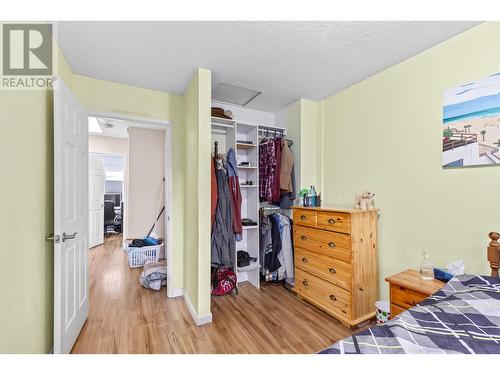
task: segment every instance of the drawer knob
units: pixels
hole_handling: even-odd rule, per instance
[[[336,270],[333,268],[329,268],[329,272],[333,274],[336,274]]]
[[[306,236],[302,235],[301,238],[302,240],[306,240]]]
[[[335,224],[335,220],[333,219],[329,219],[328,222],[330,224]]]
[[[331,248],[335,248],[336,247],[335,243],[331,242],[329,242],[328,246]]]
[[[303,280],[303,282],[302,282],[304,286],[308,286],[308,284],[307,280]]]
[[[338,299],[333,295],[331,295],[329,296],[332,301],[336,301]]]
[[[308,259],[304,257],[303,259],[302,257],[302,261],[305,263],[309,262],[306,260]]]
[[[306,216],[305,215],[301,215],[301,220],[306,220]]]

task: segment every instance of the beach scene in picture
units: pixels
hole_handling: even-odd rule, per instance
[[[443,107],[443,130],[442,134],[443,154],[443,168],[500,164],[500,72],[477,81],[468,83],[444,92]]]

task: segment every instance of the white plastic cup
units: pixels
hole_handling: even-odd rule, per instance
[[[386,323],[390,318],[390,302],[388,301],[377,301],[375,302],[376,312],[376,318],[377,324],[379,324]]]

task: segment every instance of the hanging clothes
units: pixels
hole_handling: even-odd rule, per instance
[[[278,227],[279,227],[281,243],[281,250],[278,255],[278,259],[281,265],[278,271],[278,279],[281,280],[285,279],[289,283],[293,283],[294,279],[294,260],[292,240],[291,231],[291,225],[290,220],[287,216],[280,214],[275,214]]]
[[[281,167],[282,145],[282,138],[274,138],[273,141],[275,144],[275,155],[276,165],[273,172],[274,174],[272,181],[272,194],[270,200],[271,203],[275,204],[279,204],[280,196],[280,175]]]
[[[267,264],[266,260],[269,255],[273,250],[272,245],[272,238],[271,231],[272,225],[270,220],[268,216],[261,213],[260,216],[259,230],[260,232],[259,240],[260,248],[259,246],[260,254],[260,263],[262,274],[264,274],[267,268]]]
[[[273,138],[259,145],[259,196],[262,201],[266,201],[274,204],[278,204],[280,200],[280,179],[282,146],[281,143],[282,138]]]
[[[212,157],[211,160],[211,222],[212,228],[214,223],[217,206],[217,199],[218,195],[217,180],[215,170],[215,162],[216,164],[215,158]]]
[[[288,145],[287,141],[283,138],[281,138],[281,156],[280,179],[280,186],[281,194],[289,192],[292,192],[292,187],[291,174],[294,163],[293,155]]]
[[[217,205],[214,224],[212,229],[211,242],[211,262],[213,266],[220,266],[233,267],[235,263],[235,238],[233,233],[232,220],[232,213],[231,198],[229,188],[228,179],[224,167],[216,170],[217,188],[218,192]]]
[[[274,213],[268,216],[261,213],[260,218],[260,236],[261,266],[263,275],[269,273],[273,274],[272,281],[285,281],[291,284],[294,282],[294,258],[292,238],[292,221],[286,216],[279,213]]]
[[[261,200],[266,201],[271,201],[273,190],[275,173],[274,172],[277,163],[276,158],[275,148],[275,144],[271,139],[269,141],[259,145],[259,196]]]
[[[230,148],[227,153],[228,179],[231,200],[232,212],[232,222],[233,232],[235,236],[236,241],[241,241],[242,239],[241,205],[242,199],[240,188],[235,152],[233,148]]]
[[[274,272],[278,270],[281,266],[278,256],[280,252],[282,247],[281,236],[280,232],[279,223],[276,218],[276,214],[274,214],[269,216],[272,224],[271,228],[272,246],[272,251],[266,255],[265,261],[269,272]]]
[[[296,194],[295,173],[295,166],[293,162],[290,175],[290,179],[292,188],[290,192],[286,192],[281,194],[280,201],[279,205],[281,209],[290,209],[294,204],[294,202],[296,198]],[[293,153],[289,146],[288,149],[289,150],[293,161]]]

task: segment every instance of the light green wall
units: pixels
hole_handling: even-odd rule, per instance
[[[46,234],[51,233],[53,226],[53,181],[52,176],[53,150],[52,91],[12,91],[0,90],[0,208],[0,236],[3,240],[0,250],[0,323],[0,353],[48,353],[52,346],[53,286],[53,252],[51,244],[45,241]]]
[[[386,70],[329,98],[324,101],[324,157],[323,190],[326,203],[351,207],[355,193],[368,188],[376,192],[376,205],[381,209],[379,223],[379,279],[382,297],[389,297],[384,277],[408,268],[418,268],[422,250],[427,249],[435,265],[443,266],[462,257],[466,261],[466,272],[487,274],[489,270],[486,258],[487,232],[500,229],[498,209],[498,194],[500,183],[500,170],[496,167],[443,170],[441,166],[442,112],[442,96],[444,90],[500,71],[500,22],[489,22],[480,25],[412,58]]]
[[[297,189],[305,188],[309,189],[310,185],[314,185],[317,192],[321,192],[322,188],[322,156],[323,148],[321,139],[323,135],[322,110],[322,102],[316,102],[304,99],[299,99],[286,108],[286,119],[287,137],[294,141],[292,149],[294,154],[296,183]]]
[[[322,192],[322,167],[323,163],[322,158],[323,146],[322,141],[322,103],[301,99],[300,104],[301,143],[301,166],[300,170],[301,188],[309,188],[311,184],[315,186],[317,193]]]
[[[204,69],[198,69],[195,73],[184,96],[185,108],[186,141],[185,146],[187,157],[187,163],[185,207],[185,250],[184,254],[185,274],[185,292],[197,315],[202,316],[210,313],[210,163],[210,114],[211,92],[211,72]]]

